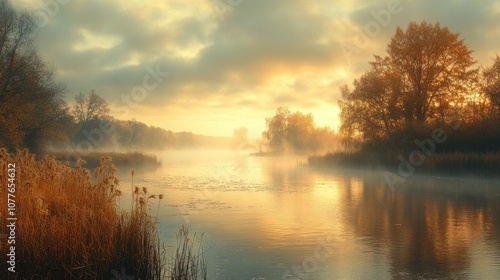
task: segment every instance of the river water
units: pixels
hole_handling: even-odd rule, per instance
[[[161,153],[162,167],[153,170],[143,169],[135,171],[134,184],[140,187],[147,187],[150,194],[163,194],[164,198],[161,202],[149,200],[153,217],[158,215],[160,236],[167,246],[167,254],[171,256],[176,243],[175,232],[184,224],[192,234],[197,233],[196,242],[202,237],[202,245],[208,264],[208,279],[460,279],[500,279],[500,182],[477,179],[461,179],[415,176],[393,188],[388,187],[383,175],[373,172],[344,172],[307,166],[305,158],[289,157],[252,157],[245,153],[217,151],[182,151]],[[119,203],[126,204],[131,182],[128,171],[120,171],[121,185],[125,194]]]

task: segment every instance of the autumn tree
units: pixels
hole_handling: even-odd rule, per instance
[[[35,20],[29,13],[19,12],[12,7],[8,1],[0,0],[0,145],[12,149],[25,147],[30,148],[35,152],[40,151],[47,143],[59,139],[63,142],[65,125],[70,125],[70,120],[66,105],[62,98],[66,88],[55,81],[54,70],[46,66],[37,53],[33,41],[36,24]]]
[[[375,60],[370,63],[372,68],[358,80],[354,80],[354,88],[351,92],[347,86],[341,88],[343,98],[339,101],[342,122],[341,131],[360,142],[375,141],[384,139],[402,130],[417,130],[432,123],[448,123],[457,115],[457,104],[459,97],[468,94],[470,82],[478,71],[473,68],[475,64],[471,51],[457,33],[450,32],[447,27],[441,27],[439,23],[431,24],[425,22],[419,23],[411,22],[405,31],[398,27],[387,48],[387,53],[385,57],[375,56]]]
[[[91,90],[86,97],[83,93],[79,93],[75,98],[75,104],[73,108],[73,114],[78,123],[85,124],[93,120],[98,120],[103,119],[107,117],[110,111],[109,106],[105,99],[95,93],[95,90]]]

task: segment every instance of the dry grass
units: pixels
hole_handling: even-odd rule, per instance
[[[169,279],[174,280],[195,280],[200,279],[207,280],[207,264],[204,258],[203,248],[200,246],[198,250],[198,254],[195,254],[193,249],[194,243],[194,239],[196,239],[196,234],[193,238],[193,241],[189,236],[189,231],[183,227],[177,232],[177,250],[174,259],[169,268],[170,274]]]
[[[53,158],[46,157],[37,161],[34,155],[24,152],[9,154],[2,148],[0,154],[0,198],[6,202],[7,163],[16,163],[16,214],[17,218],[16,239],[16,276],[3,269],[1,273],[2,279],[120,279],[124,273],[131,279],[160,279],[164,277],[165,263],[165,255],[157,234],[156,221],[147,212],[147,201],[153,197],[147,197],[146,190],[135,193],[134,198],[137,202],[131,212],[121,214],[116,210],[115,199],[121,193],[118,189],[118,179],[115,175],[117,171],[109,158],[102,158],[99,166],[92,175],[80,162],[73,168]],[[0,219],[5,220],[7,216],[7,206],[2,202],[0,209]],[[7,253],[7,242],[1,241],[0,252]],[[3,227],[0,232],[5,234],[7,229]]]

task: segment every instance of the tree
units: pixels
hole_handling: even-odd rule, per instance
[[[25,147],[30,148],[35,152],[39,151],[48,143],[64,136],[64,131],[69,119],[67,108],[63,98],[65,91],[64,85],[55,82],[53,69],[48,68],[38,55],[33,44],[33,36],[36,24],[32,16],[24,12],[19,12],[12,8],[9,2],[5,0],[0,0],[0,145],[13,149]]]
[[[110,111],[109,105],[107,104],[106,100],[97,94],[92,89],[89,93],[88,97],[85,97],[83,93],[79,93],[75,98],[76,103],[74,104],[73,114],[76,119],[78,123],[85,124],[92,120],[98,120],[103,119],[107,117]]]
[[[332,130],[325,128],[316,128],[312,114],[304,114],[298,111],[292,114],[286,107],[279,107],[272,118],[266,118],[267,129],[262,134],[263,138],[267,141],[271,150],[278,153],[282,153],[289,150],[298,153],[316,152],[322,149],[333,149],[335,135]]]
[[[450,122],[457,114],[459,97],[468,94],[469,81],[476,75],[478,69],[473,69],[475,62],[472,57],[472,52],[460,38],[458,34],[452,33],[445,27],[441,27],[439,23],[432,25],[424,21],[419,24],[414,22],[410,23],[405,31],[398,27],[395,34],[387,48],[387,57],[375,56],[375,61],[371,62],[371,69],[358,80],[354,80],[354,90],[350,91],[347,86],[342,88],[342,99],[339,103],[341,110],[342,123],[341,128],[342,132],[362,142],[384,139],[400,131],[405,130],[415,131],[432,123],[443,123]]]
[[[315,129],[314,120],[312,114],[304,114],[298,111],[289,115],[287,120],[286,137],[287,142],[292,149],[296,152],[303,153],[316,148],[311,145],[312,136]]]
[[[485,69],[483,73],[485,80],[485,92],[492,104],[496,107],[497,111],[497,117],[500,121],[500,56],[496,56],[495,60],[492,66]]]
[[[363,75],[360,79],[354,81],[354,89],[351,93],[346,85],[341,89],[343,100],[338,101],[341,108],[341,130],[346,134],[350,136],[347,140],[351,141],[348,146],[367,139],[379,139],[391,134],[398,130],[404,123],[403,101],[398,90],[394,90],[392,85],[397,83],[394,76],[386,76],[374,70],[371,70]]]
[[[263,138],[267,140],[270,148],[274,151],[278,152],[282,152],[285,147],[287,131],[287,122],[290,115],[290,111],[285,107],[278,107],[275,115],[271,118],[266,118],[266,123],[267,129],[262,134]]]

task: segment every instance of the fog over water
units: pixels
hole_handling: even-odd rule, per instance
[[[158,211],[160,236],[167,246],[168,254],[172,256],[175,243],[175,233],[183,224],[193,233],[203,234],[203,246],[211,279],[355,279],[403,279],[426,278],[498,279],[500,275],[500,182],[488,180],[413,176],[393,189],[388,187],[383,175],[375,172],[343,172],[310,167],[304,164],[308,160],[300,157],[253,157],[244,152],[204,151],[172,151],[159,154],[164,164],[159,169],[136,172],[133,183],[140,187],[147,187],[150,194],[165,194]],[[121,205],[127,205],[130,198],[130,175],[126,169],[119,172],[124,195],[120,201]],[[150,201],[152,214],[156,215],[158,201]]]

